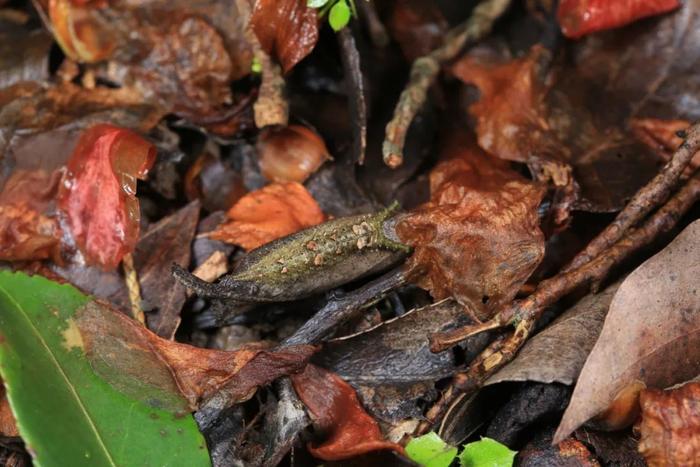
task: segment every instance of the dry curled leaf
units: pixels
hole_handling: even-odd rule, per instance
[[[555,437],[555,441],[563,439],[584,422],[604,411],[621,392],[637,380],[649,387],[665,387],[688,380],[700,373],[700,310],[700,293],[697,282],[700,272],[700,220],[690,225],[666,248],[640,266],[624,280],[613,299],[601,333],[582,370],[572,397]]]
[[[538,207],[544,192],[541,186],[527,180],[510,169],[502,162],[492,158],[476,147],[472,141],[453,142],[445,151],[446,158],[433,169],[430,176],[431,200],[405,215],[397,225],[396,230],[402,242],[412,245],[415,251],[409,261],[409,267],[416,272],[424,272],[418,279],[418,284],[427,289],[437,300],[452,296],[480,319],[488,319],[494,310],[513,299],[518,290],[542,259],[544,254],[544,237],[539,228]]]
[[[86,130],[81,137],[67,165],[67,170],[58,197],[59,208],[65,213],[75,241],[88,262],[98,264],[107,269],[116,267],[124,255],[132,251],[138,239],[140,214],[138,201],[135,195],[137,178],[144,178],[155,159],[155,147],[133,132],[107,124],[101,124]]]
[[[256,0],[250,22],[252,28],[262,47],[268,54],[276,56],[286,73],[312,51],[318,39],[318,27],[317,10],[306,5],[308,0]]]
[[[325,216],[316,202],[301,184],[294,182],[279,184],[271,184],[259,190],[249,193],[241,198],[227,213],[229,220],[218,227],[215,231],[210,234],[211,238],[238,245],[247,250],[251,250],[271,241],[321,223],[325,220]]]
[[[262,174],[269,180],[275,182],[297,182],[302,183],[322,165],[330,156],[327,148],[322,138],[309,128],[299,125],[289,125],[288,127],[278,128],[267,128],[261,131],[257,142],[258,160]]]
[[[559,3],[557,17],[564,35],[571,38],[579,38],[585,35],[604,30],[623,26],[639,19],[672,11],[680,6],[680,0],[619,0],[615,1],[605,0],[563,0]]]
[[[641,437],[638,448],[650,467],[680,466],[700,466],[700,383],[692,382],[680,387],[666,391],[654,389],[643,390],[639,398],[642,412],[642,419],[638,427]]]
[[[325,439],[320,445],[308,445],[309,452],[316,457],[328,461],[348,459],[374,450],[390,449],[403,454],[403,448],[399,445],[385,440],[376,421],[369,416],[362,407],[353,388],[335,374],[314,365],[308,365],[304,371],[291,377],[296,392],[309,411],[317,428]]]

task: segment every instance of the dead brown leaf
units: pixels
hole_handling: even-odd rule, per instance
[[[648,389],[641,392],[640,399],[642,414],[642,419],[638,427],[641,434],[639,449],[650,467],[681,466],[700,466],[700,383],[692,382],[680,387],[666,391],[655,389]]]
[[[491,377],[485,384],[489,385],[509,381],[534,381],[544,383],[551,383],[555,382],[570,385],[575,382],[588,355],[598,337],[611,301],[620,283],[616,283],[608,287],[601,293],[584,297],[554,322],[527,342],[519,352],[516,358]]]
[[[428,54],[443,43],[444,36],[448,29],[448,24],[437,3],[417,0],[402,0],[394,2],[388,24],[391,34],[398,43],[404,56],[411,62],[416,59]]]
[[[304,371],[291,377],[295,390],[310,412],[316,426],[326,439],[320,445],[308,445],[309,452],[316,457],[328,461],[348,459],[375,450],[390,449],[403,454],[403,448],[399,445],[385,440],[376,421],[367,414],[362,407],[353,388],[334,373],[310,364]]]
[[[554,61],[551,52],[541,46],[535,46],[522,58],[513,59],[490,51],[477,50],[462,58],[453,68],[453,73],[465,82],[475,85],[480,91],[480,99],[469,107],[469,112],[477,118],[477,133],[479,145],[490,153],[500,158],[527,163],[533,173],[539,178],[551,179],[554,185],[565,189],[571,202],[576,201],[577,208],[595,211],[613,211],[621,208],[629,197],[656,173],[659,158],[655,153],[635,139],[626,128],[627,106],[596,83],[585,79],[574,70]],[[580,188],[580,199],[576,196]]]
[[[444,158],[432,171],[430,177],[431,201],[408,213],[397,225],[397,232],[402,242],[412,245],[415,251],[408,262],[411,271],[424,273],[418,277],[418,283],[437,299],[454,297],[480,320],[488,319],[496,309],[514,298],[518,290],[542,259],[544,254],[544,237],[539,228],[538,207],[544,192],[542,186],[527,180],[510,169],[503,162],[494,159],[482,151],[469,139],[453,140],[444,151]]]
[[[650,387],[665,387],[688,380],[700,372],[700,297],[696,280],[700,273],[700,222],[696,221],[685,229],[678,237],[662,251],[644,263],[626,278],[614,297],[600,335],[582,370],[571,400],[555,436],[555,442],[564,438],[584,422],[604,411],[618,394],[637,379]]]
[[[20,436],[16,424],[16,422],[10,407],[9,402],[6,396],[6,391],[2,382],[0,379],[0,436],[11,437]]]
[[[219,226],[215,231],[210,234],[211,238],[238,245],[247,250],[251,250],[271,241],[323,222],[325,217],[316,202],[301,184],[294,182],[271,184],[244,196],[228,211],[227,215],[230,220]]]
[[[306,0],[256,0],[251,18],[250,24],[262,47],[268,54],[275,55],[281,64],[286,73],[312,51],[318,39],[318,25],[317,10],[308,6]]]
[[[94,370],[114,386],[140,400],[183,411],[194,410],[202,402],[224,390],[230,403],[241,402],[252,396],[254,389],[280,376],[301,370],[315,349],[311,346],[297,346],[278,351],[265,351],[258,345],[253,345],[231,352],[199,348],[161,338],[121,313],[96,302],[91,302],[76,312],[75,320],[85,346],[85,351]]]

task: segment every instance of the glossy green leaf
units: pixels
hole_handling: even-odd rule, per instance
[[[465,445],[463,450],[458,456],[461,467],[512,467],[516,452],[511,450],[504,445],[492,439],[483,437],[480,441],[470,443]]]
[[[350,19],[351,15],[351,11],[348,5],[345,0],[340,0],[331,8],[328,19],[331,26],[336,32],[340,30],[345,27],[348,23]]]
[[[406,445],[406,452],[411,460],[424,467],[448,467],[457,455],[457,448],[448,444],[444,441],[434,432],[430,432],[425,435],[413,439]]]
[[[6,385],[7,395],[21,435],[37,466],[209,466],[210,462],[205,442],[191,414],[175,412],[156,407],[126,394],[104,380],[94,372],[85,355],[82,336],[74,319],[76,311],[97,304],[72,286],[58,284],[43,277],[0,271],[0,374]]]

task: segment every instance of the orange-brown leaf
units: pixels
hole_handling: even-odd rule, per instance
[[[403,447],[385,440],[376,421],[362,408],[354,389],[337,375],[317,366],[309,364],[304,371],[291,377],[296,392],[308,409],[316,426],[326,439],[320,444],[308,446],[309,452],[316,457],[328,461],[347,459],[375,450],[390,449],[403,454]]]
[[[65,213],[77,245],[88,261],[108,269],[116,267],[124,255],[132,251],[138,238],[140,213],[138,200],[135,196],[137,178],[144,178],[155,159],[155,147],[133,132],[107,124],[101,124],[84,131],[67,165],[67,171],[59,195],[59,206]]]
[[[639,449],[650,467],[673,466],[695,466],[700,465],[700,382],[691,382],[680,387],[666,391],[651,389],[642,391],[640,398],[642,418],[639,428],[641,435]]]
[[[308,7],[306,0],[256,0],[250,22],[251,26],[264,50],[269,54],[274,54],[282,65],[283,69],[287,72],[312,51],[318,39],[318,21],[316,9]]]
[[[247,250],[251,250],[271,241],[323,222],[325,217],[319,206],[303,185],[295,182],[290,182],[279,184],[271,184],[259,190],[250,193],[241,198],[227,213],[230,220],[209,235],[215,239],[238,245]]]
[[[544,254],[544,236],[540,230],[537,210],[544,192],[542,187],[525,179],[497,160],[484,153],[471,141],[456,141],[445,151],[449,156],[433,169],[430,176],[431,200],[408,214],[397,224],[397,232],[402,242],[414,245],[415,252],[409,260],[409,266],[415,272],[423,271],[418,283],[429,291],[437,299],[453,296],[480,319],[487,319],[497,307],[512,300],[519,289],[540,262]]]

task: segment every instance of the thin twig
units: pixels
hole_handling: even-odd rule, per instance
[[[291,336],[282,342],[281,346],[286,346],[304,344],[317,344],[334,329],[358,315],[358,313],[376,303],[382,299],[393,290],[405,284],[408,280],[406,271],[403,267],[399,267],[366,284],[360,288],[341,296],[332,296],[321,310],[320,310]]]
[[[365,94],[363,79],[360,63],[360,55],[355,43],[351,30],[346,27],[338,32],[338,40],[340,47],[344,74],[345,86],[347,94],[350,111],[350,117],[353,123],[353,161],[361,165],[364,163],[365,154],[367,142],[367,124]]]
[[[632,231],[593,260],[576,269],[561,273],[553,278],[541,282],[535,292],[524,300],[517,301],[497,314],[495,318],[504,326],[510,324],[515,325],[515,331],[503,342],[490,347],[472,362],[467,370],[456,374],[451,384],[438,401],[427,413],[426,422],[420,425],[417,434],[425,432],[440,418],[456,397],[465,392],[469,393],[478,390],[489,377],[511,360],[529,337],[536,323],[547,308],[572,291],[584,285],[597,285],[606,278],[612,268],[618,265],[632,254],[672,229],[680,219],[700,197],[700,180],[693,178],[640,227]],[[436,350],[443,348],[443,340],[433,340],[432,345]],[[464,338],[475,333],[462,332]]]
[[[617,216],[615,220],[580,252],[576,256],[562,271],[568,271],[576,268],[590,261],[608,247],[616,242],[632,227],[639,222],[654,209],[666,201],[671,193],[677,186],[683,172],[700,148],[700,123],[696,123],[686,130],[685,140],[669,161],[655,177],[650,182],[637,192],[633,198]]]
[[[383,157],[385,164],[392,168],[400,166],[403,162],[403,150],[408,129],[415,116],[425,102],[428,89],[436,78],[442,64],[454,59],[468,44],[476,41],[485,36],[490,32],[495,21],[500,17],[510,4],[510,0],[486,0],[476,6],[470,18],[464,23],[451,30],[442,46],[429,54],[414,61],[411,70],[408,84],[402,93],[396,106],[392,120],[387,124],[385,139],[383,145]]]
[[[145,325],[145,316],[141,308],[141,295],[140,286],[137,273],[134,265],[132,253],[127,253],[122,260],[122,265],[124,272],[126,285],[130,302],[132,317],[137,321],[144,325]]]

